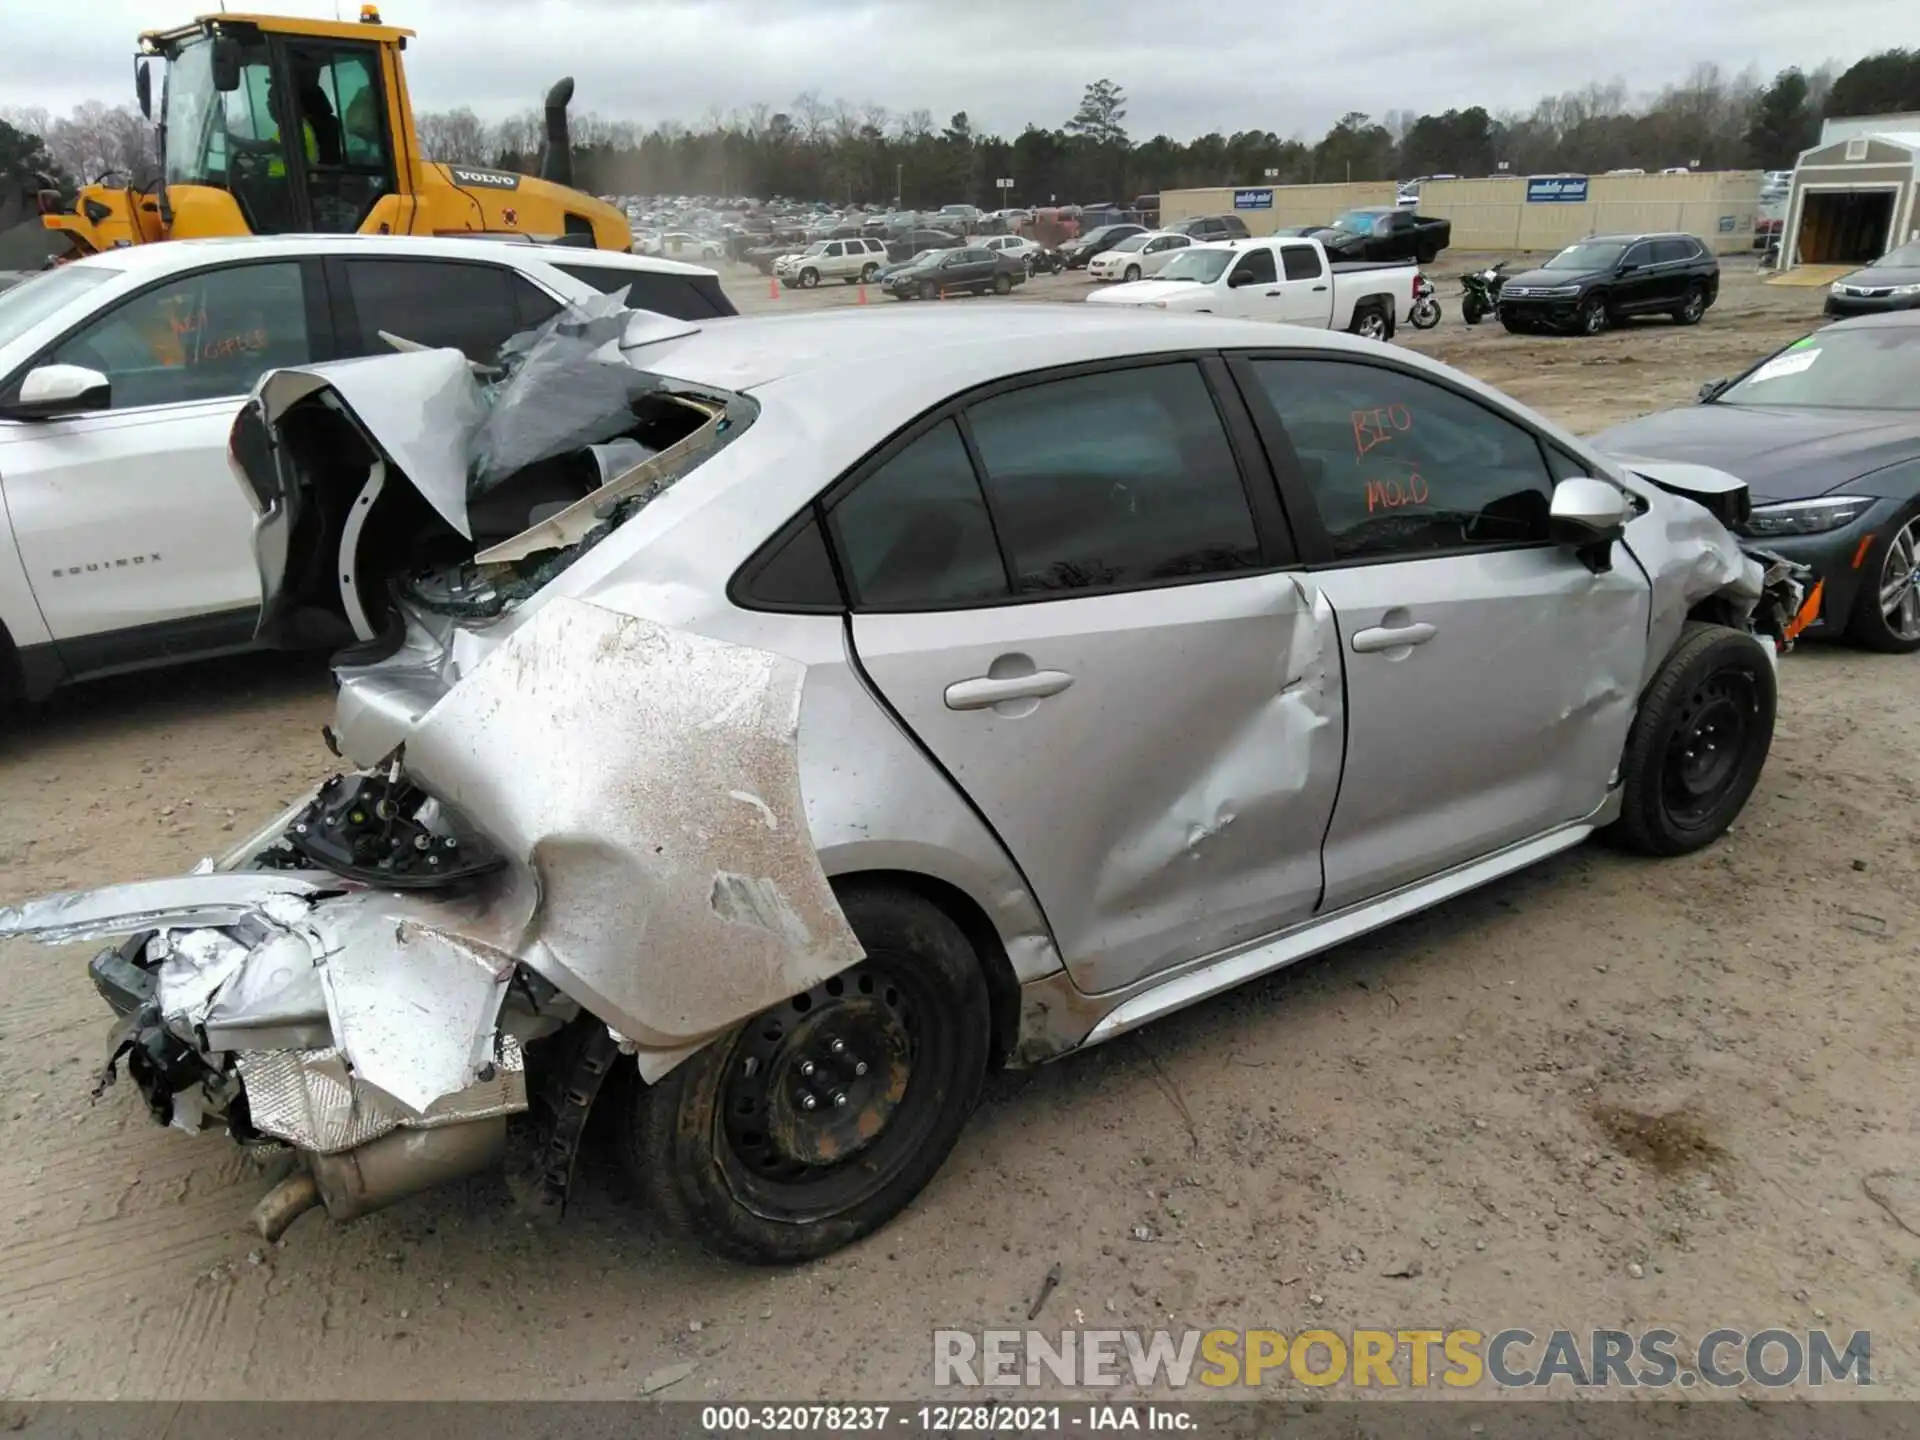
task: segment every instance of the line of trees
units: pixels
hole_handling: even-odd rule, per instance
[[[1263,131],[1205,134],[1183,142],[1161,133],[1136,143],[1125,125],[1129,105],[1122,86],[1104,77],[1087,86],[1076,112],[1056,129],[1030,124],[1013,139],[978,132],[964,110],[940,127],[926,109],[902,113],[804,92],[783,110],[767,107],[648,127],[586,113],[573,119],[576,181],[597,193],[784,196],[927,206],[961,200],[989,207],[999,204],[998,178],[1015,179],[1011,203],[1126,201],[1136,194],[1189,186],[1389,179],[1439,173],[1584,173],[1631,167],[1784,168],[1816,141],[1822,117],[1920,110],[1920,48],[1871,54],[1836,74],[1834,65],[1783,71],[1765,84],[1753,70],[1731,76],[1713,64],[1700,65],[1682,82],[1636,102],[1621,81],[1541,99],[1529,112],[1492,112],[1480,105],[1436,114],[1347,112],[1317,142]],[[131,107],[87,102],[62,118],[40,111],[0,111],[0,180],[20,179],[34,152],[70,180],[88,181],[105,171],[149,177],[153,164],[152,130]],[[542,126],[537,110],[489,123],[465,108],[417,115],[423,151],[437,160],[528,171],[536,165]]]

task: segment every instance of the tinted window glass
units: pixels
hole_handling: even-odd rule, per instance
[[[771,552],[746,584],[744,594],[748,603],[783,608],[840,609],[841,596],[818,520],[811,518]]]
[[[1126,587],[1255,567],[1261,563],[1249,506],[1223,426],[1198,366],[1179,362],[1048,382],[999,395],[971,407],[968,417],[992,491],[1017,588],[1024,593],[1069,589]]]
[[[1652,258],[1655,263],[1660,263],[1685,260],[1691,257],[1693,247],[1689,242],[1677,239],[1652,241]]]
[[[458,348],[473,360],[490,361],[506,338],[556,314],[560,305],[514,272],[492,265],[437,261],[348,259],[345,263],[349,293],[360,329],[358,354],[384,353],[388,348],[379,337],[380,330],[429,346]]]
[[[116,409],[243,395],[266,370],[311,360],[303,287],[297,263],[240,266],[186,277],[131,299],[62,342],[49,358],[52,362],[82,366],[106,374],[111,384],[111,406]]]
[[[1008,593],[1005,573],[978,481],[954,420],[943,421],[885,462],[835,505],[831,517],[836,543],[857,601],[865,605],[908,608],[1005,599]]]
[[[1273,253],[1270,249],[1262,248],[1250,252],[1240,258],[1229,278],[1229,284],[1250,285],[1276,283],[1277,275]]]
[[[626,288],[628,306],[680,319],[697,320],[737,313],[729,306],[721,304],[717,282],[703,276],[689,276],[607,266],[567,263],[554,268],[607,294]]]
[[[1545,540],[1552,484],[1539,445],[1530,432],[1452,391],[1405,373],[1362,364],[1301,360],[1253,361],[1259,385],[1287,431],[1336,557],[1356,558]]]
[[[1652,246],[1650,242],[1641,242],[1628,248],[1620,260],[1621,265],[1642,266],[1652,263]]]
[[[1281,252],[1285,278],[1289,280],[1311,279],[1320,277],[1324,271],[1319,257],[1310,248],[1299,246],[1288,246]]]

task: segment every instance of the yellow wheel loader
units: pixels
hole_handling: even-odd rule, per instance
[[[290,233],[340,233],[509,236],[623,251],[632,246],[628,220],[620,210],[573,189],[566,114],[573,81],[564,79],[546,96],[546,139],[538,178],[484,168],[430,162],[422,155],[401,57],[412,31],[384,25],[374,5],[363,5],[359,23],[222,13],[140,36],[135,88],[143,114],[153,119],[152,60],[166,62],[158,122],[163,174],[149,189],[87,184],[69,211],[50,190],[39,195],[43,225],[72,237],[70,257],[159,240]]]

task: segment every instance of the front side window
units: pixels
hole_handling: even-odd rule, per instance
[[[1284,358],[1251,362],[1256,384],[1284,428],[1335,559],[1350,560],[1546,541],[1552,482],[1539,444],[1529,431],[1475,402],[1430,381],[1391,369],[1359,363]]]
[[[981,400],[967,411],[1016,591],[1024,594],[1136,587],[1257,567],[1262,563],[1248,500],[1220,417],[1198,366],[1181,361],[1044,382]]]
[[[374,46],[305,44],[289,49],[288,58],[299,124],[299,143],[306,166],[308,195],[313,214],[313,229],[321,233],[351,233],[359,228],[374,204],[392,188],[386,132],[377,76],[379,56]]]
[[[1246,286],[1277,283],[1277,275],[1273,251],[1267,248],[1259,248],[1247,252],[1240,260],[1229,279],[1229,284],[1233,286]]]
[[[188,276],[132,298],[63,341],[47,358],[48,362],[80,366],[106,374],[111,386],[111,407],[116,410],[244,395],[265,371],[311,361],[304,290],[297,263],[245,265]]]

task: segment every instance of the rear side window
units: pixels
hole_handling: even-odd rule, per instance
[[[995,508],[1016,590],[1023,594],[1132,587],[1259,567],[1261,559],[1249,503],[1221,420],[1198,365],[1181,362],[1054,380],[997,395],[975,404],[966,412]]]
[[[1534,434],[1464,396],[1423,378],[1375,365],[1313,360],[1256,360],[1250,365],[1259,389],[1279,419],[1298,460],[1306,488],[1338,560],[1417,556],[1435,552],[1546,541],[1553,478]]]
[[[1298,280],[1319,278],[1323,272],[1322,264],[1317,254],[1311,248],[1304,246],[1286,246],[1281,251],[1285,279]]]
[[[857,604],[883,608],[937,607],[972,601],[986,603],[1006,598],[1007,580],[983,495],[955,420],[942,421],[891,457],[834,506],[830,516],[836,544]]]
[[[733,315],[738,313],[720,290],[716,278],[703,275],[695,276],[628,268],[575,263],[556,264],[554,268],[607,294],[626,288],[628,305],[680,320],[698,320]]]
[[[347,259],[344,263],[348,292],[357,321],[357,354],[378,354],[388,349],[378,333],[383,331],[427,346],[460,348],[471,360],[489,361],[508,337],[542,323],[560,311],[560,303],[517,273],[499,266],[451,261]]]

